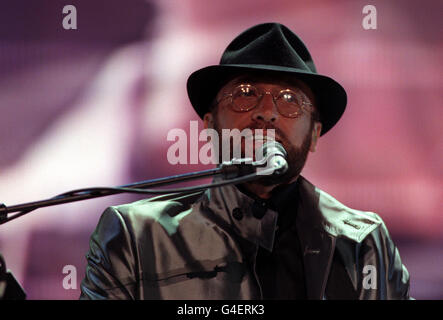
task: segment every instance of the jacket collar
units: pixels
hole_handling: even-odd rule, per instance
[[[278,213],[268,208],[261,219],[256,218],[253,213],[253,209],[256,204],[256,200],[239,191],[236,186],[231,185],[207,190],[203,199],[204,204],[227,223],[236,234],[254,244],[259,245],[272,252],[274,242],[275,230],[277,225]]]

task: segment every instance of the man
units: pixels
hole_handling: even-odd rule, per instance
[[[81,299],[409,299],[409,276],[382,220],[374,213],[350,209],[314,186],[300,175],[309,151],[314,152],[318,139],[335,125],[345,110],[346,94],[343,88],[331,78],[318,74],[308,50],[297,36],[282,24],[268,23],[255,26],[245,31],[232,41],[223,54],[220,64],[196,71],[188,78],[188,93],[192,104],[207,128],[213,128],[219,132],[223,129],[275,129],[275,139],[287,150],[289,169],[279,181],[265,176],[259,180],[235,186],[231,185],[188,194],[170,195],[109,208],[104,213],[91,239],[86,276],[81,285]]]

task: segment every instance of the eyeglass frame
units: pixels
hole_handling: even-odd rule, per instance
[[[301,100],[300,111],[304,109],[304,110],[308,111],[311,115],[315,113],[315,109],[312,103],[304,100],[310,99],[306,95],[300,88],[298,93],[293,89],[286,88],[279,91],[277,95],[274,95],[271,91],[267,91],[260,89],[253,85],[248,83],[241,83],[232,89],[230,93],[225,92],[221,98],[215,101],[217,105],[218,104],[227,97],[231,97],[230,106],[231,110],[235,112],[242,113],[251,111],[255,109],[266,94],[270,94],[272,98],[278,112],[284,117],[293,119],[298,118],[302,115],[302,112],[296,113],[296,116],[289,116],[282,113],[277,102],[281,98],[281,94],[285,92],[292,92],[299,95]],[[253,106],[248,109],[243,110],[243,109],[238,110],[234,109],[233,93],[236,89],[241,87],[251,87],[256,89],[259,94],[257,97],[257,103]],[[312,108],[308,109],[304,106],[309,106]]]

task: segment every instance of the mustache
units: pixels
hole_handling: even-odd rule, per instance
[[[269,123],[255,122],[253,122],[241,129],[244,130],[244,129],[257,130],[257,129],[266,130],[271,129],[275,131],[275,136],[276,140],[281,140],[288,143],[288,139],[285,133],[277,127]]]

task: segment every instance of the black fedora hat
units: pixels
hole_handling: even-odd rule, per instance
[[[187,89],[190,102],[201,119],[209,111],[215,97],[222,86],[228,81],[239,74],[258,71],[290,75],[304,82],[311,88],[316,100],[316,104],[322,124],[322,135],[331,129],[339,120],[346,108],[347,98],[346,92],[341,85],[329,77],[317,73],[316,68],[309,52],[301,39],[285,26],[278,23],[264,23],[252,27],[243,32],[230,43],[222,55],[219,65],[209,66],[194,72],[189,76],[187,83]]]

